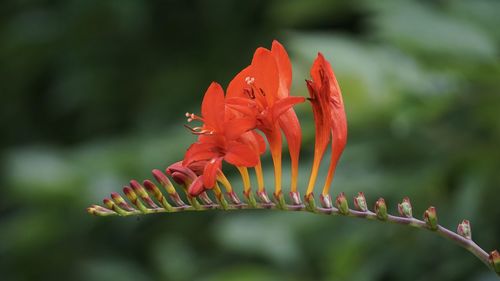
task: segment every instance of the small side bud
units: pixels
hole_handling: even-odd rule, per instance
[[[489,256],[489,260],[492,267],[499,276],[500,274],[500,253],[496,250],[495,250],[491,252]]]
[[[357,210],[364,212],[366,212],[368,209],[365,196],[363,192],[358,192],[357,196],[354,197],[354,205]]]
[[[314,213],[318,210],[316,210],[316,206],[315,199],[313,193],[308,193],[310,194],[306,194],[304,197],[306,209],[307,210]]]
[[[470,222],[468,220],[464,220],[458,225],[457,229],[457,233],[461,236],[465,238],[470,240],[472,237]]]
[[[412,206],[409,198],[407,197],[405,197],[402,202],[398,204],[398,211],[401,216],[408,218],[412,218]]]
[[[387,208],[385,201],[383,198],[380,198],[376,201],[374,209],[378,219],[385,221],[388,217]]]
[[[437,230],[438,228],[438,220],[436,211],[435,207],[431,206],[424,212],[424,219],[428,227],[432,230]]]
[[[252,208],[256,208],[257,207],[257,203],[255,198],[253,194],[250,189],[246,191],[244,191],[244,197],[245,197],[247,202]]]
[[[349,214],[349,209],[347,200],[343,191],[336,197],[335,204],[335,205],[338,209],[340,214],[345,215]]]
[[[286,204],[285,199],[282,192],[281,191],[278,193],[273,193],[274,201],[276,205],[277,208],[281,210],[287,210],[287,208]]]
[[[98,205],[92,205],[86,209],[89,214],[99,216],[110,216],[117,215],[117,213],[111,210],[110,210]]]
[[[328,209],[332,209],[332,201],[330,195],[328,194],[325,195],[321,194],[320,197],[320,203],[322,207]]]

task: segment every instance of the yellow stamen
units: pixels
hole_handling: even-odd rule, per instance
[[[258,164],[254,169],[255,169],[256,177],[257,177],[258,189],[259,192],[263,192],[264,190],[264,181],[262,167],[260,160]]]
[[[224,174],[219,170],[217,174],[217,181],[219,181],[224,187],[228,193],[232,192],[232,187],[230,183]]]
[[[241,175],[243,182],[244,187],[244,191],[247,195],[250,191],[251,187],[250,179],[248,171],[249,170],[245,167],[237,167]]]

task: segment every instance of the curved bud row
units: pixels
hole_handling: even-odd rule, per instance
[[[163,172],[156,169],[152,171],[153,177],[167,194],[167,197],[153,181],[147,180],[140,183],[134,179],[122,189],[130,204],[117,193],[112,193],[110,198],[104,198],[103,206],[93,205],[86,209],[91,214],[102,216],[117,215],[121,216],[190,210],[204,210],[271,209],[305,211],[370,219],[429,229],[460,244],[498,272],[500,265],[500,254],[495,250],[489,255],[472,241],[470,222],[465,220],[458,225],[456,233],[439,226],[435,207],[429,207],[424,213],[424,221],[414,218],[410,200],[407,196],[397,206],[399,216],[390,215],[384,198],[379,198],[375,203],[373,212],[369,210],[364,193],[360,191],[354,198],[355,211],[350,209],[345,194],[340,192],[333,203],[330,190],[336,169],[347,142],[347,123],[342,93],[329,61],[319,52],[313,63],[310,72],[311,80],[306,80],[315,126],[315,138],[312,165],[303,203],[298,188],[299,157],[302,139],[302,133],[299,120],[293,107],[305,101],[304,97],[290,95],[292,76],[292,67],[286,50],[279,42],[273,41],[271,49],[259,48],[255,51],[251,63],[233,78],[226,89],[216,82],[212,82],[205,92],[201,106],[201,114],[186,113],[187,123],[198,122],[196,126],[186,126],[196,137],[196,141],[188,147],[182,160],[174,163]],[[268,149],[273,163],[274,186],[272,201],[266,192],[261,157]],[[322,159],[329,145],[331,145],[331,156],[327,174],[319,197],[320,207],[316,205],[314,191]],[[289,198],[285,199],[282,181],[282,162],[283,138],[285,138],[290,158],[290,181]],[[228,165],[238,170],[243,183],[243,190],[235,190],[222,169]],[[257,191],[253,194],[249,168],[255,171]],[[183,189],[180,195],[170,179]],[[244,201],[240,200],[237,194],[243,194]]]

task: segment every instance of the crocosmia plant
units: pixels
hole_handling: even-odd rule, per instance
[[[457,243],[472,253],[492,270],[500,275],[500,253],[495,250],[488,254],[472,240],[471,225],[467,219],[458,224],[456,233],[439,225],[436,208],[431,206],[423,214],[422,220],[413,217],[414,212],[409,198],[405,198],[397,205],[398,215],[390,215],[384,198],[377,199],[371,211],[362,191],[353,197],[354,209],[350,208],[346,195],[340,192],[333,201],[330,192],[336,168],[347,142],[347,122],[341,90],[330,63],[320,52],[313,62],[306,84],[309,94],[308,98],[291,95],[292,66],[285,48],[275,40],[270,50],[262,47],[257,49],[249,66],[240,71],[225,89],[216,82],[211,83],[205,92],[199,114],[186,113],[187,121],[186,128],[198,138],[187,148],[184,158],[162,170],[154,169],[152,174],[156,182],[145,180],[141,183],[133,179],[123,190],[128,202],[118,192],[103,200],[103,206],[93,205],[86,209],[91,214],[99,216],[126,216],[199,210],[278,209],[282,210],[305,211],[321,214],[347,216],[400,224],[429,230]],[[303,199],[298,190],[299,163],[302,135],[300,123],[293,106],[305,102],[311,103],[315,126],[314,154],[307,187]],[[266,190],[261,162],[262,155],[269,151],[274,169],[274,187],[270,197]],[[290,189],[285,191],[282,182],[283,141],[286,141],[290,164]],[[234,167],[242,177],[243,187],[235,187],[224,174]],[[326,177],[322,179],[318,174],[325,152],[330,145],[331,151]],[[321,185],[318,198],[318,206],[314,195],[317,185]],[[256,187],[252,187],[250,174],[255,174]]]

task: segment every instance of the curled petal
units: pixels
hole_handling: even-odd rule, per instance
[[[197,175],[189,168],[182,165],[182,161],[179,161],[169,166],[166,170],[167,174],[169,174],[176,183],[181,184],[188,186],[197,178]]]
[[[211,189],[215,184],[217,173],[221,168],[222,166],[222,158],[218,157],[220,158],[215,158],[206,163],[205,168],[203,174],[203,183],[206,188]]]
[[[202,192],[206,190],[205,186],[204,185],[204,178],[205,177],[201,176],[197,178],[193,181],[193,183],[188,187],[188,191],[189,195],[195,197],[202,193]]]

